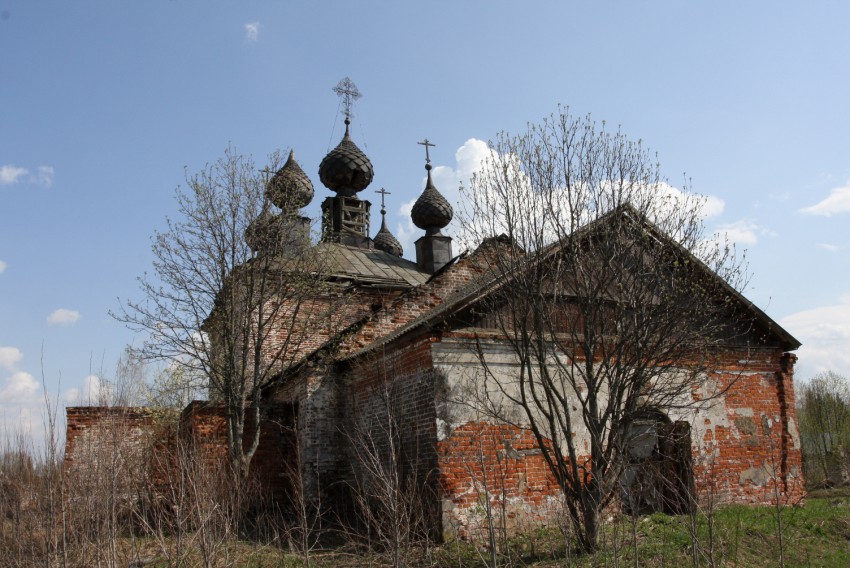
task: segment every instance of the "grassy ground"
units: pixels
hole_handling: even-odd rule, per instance
[[[509,553],[500,557],[499,566],[532,566],[537,567],[574,566],[579,568],[598,567],[622,567],[637,566],[686,568],[691,566],[770,567],[779,566],[779,542],[777,530],[777,511],[771,508],[731,506],[718,509],[711,520],[701,515],[694,526],[688,516],[673,517],[659,514],[634,519],[624,516],[607,522],[603,532],[602,549],[595,554],[581,556],[568,552],[559,531],[544,529],[511,540]],[[850,490],[812,492],[803,507],[785,508],[782,513],[785,566],[850,567]],[[275,543],[262,545],[255,542],[232,541],[217,550],[215,566],[274,567],[297,567],[306,565],[303,559]],[[449,543],[426,551],[416,550],[410,559],[411,566],[462,567],[475,568],[489,566],[487,551],[466,543]],[[310,557],[310,566],[333,568],[391,565],[386,556],[361,554],[339,548],[330,551],[314,551]],[[176,564],[159,554],[153,541],[122,542],[124,565],[153,568],[164,568]],[[203,566],[203,559],[193,551],[184,561],[183,566]],[[695,529],[697,534],[695,550],[692,534]]]
[[[542,531],[536,535],[526,535],[513,541],[514,549],[509,565],[526,566],[626,567],[635,565],[635,555],[639,566],[663,567],[670,566],[686,568],[694,565],[694,556],[699,557],[698,566],[776,567],[780,565],[780,551],[777,527],[777,510],[766,507],[729,506],[716,511],[711,522],[704,516],[698,519],[694,528],[689,517],[674,517],[658,514],[635,519],[624,517],[609,523],[605,529],[601,551],[592,555],[568,557],[564,546],[558,544],[559,536]],[[782,510],[784,566],[850,567],[850,491],[844,489],[839,491],[812,493],[805,506],[788,508]],[[468,566],[484,566],[467,554]],[[694,529],[698,536],[696,551],[692,535]]]

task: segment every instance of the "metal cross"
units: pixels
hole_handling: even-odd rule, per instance
[[[383,187],[379,190],[376,190],[376,194],[377,193],[381,194],[382,203],[381,204],[382,211],[385,210],[385,196],[391,194],[391,192],[386,191]]]
[[[263,169],[258,171],[264,174],[264,183],[268,185],[270,174],[272,173],[268,166],[268,165]]]
[[[431,143],[426,137],[424,140],[425,141],[417,142],[417,144],[425,146],[426,152],[426,163],[430,165],[429,147],[435,147],[436,145]]]
[[[345,115],[347,119],[350,119],[352,102],[362,97],[362,95],[353,82],[349,77],[344,77],[333,89],[334,92],[343,99],[343,104],[345,108]]]

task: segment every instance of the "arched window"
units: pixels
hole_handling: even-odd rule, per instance
[[[691,442],[690,423],[683,421],[672,422],[661,410],[647,408],[636,412],[626,424],[623,431],[624,449],[623,454],[624,466],[620,484],[620,495],[624,510],[631,514],[646,514],[654,512],[664,512],[670,514],[681,514],[692,510],[694,503],[693,476],[691,464]]]

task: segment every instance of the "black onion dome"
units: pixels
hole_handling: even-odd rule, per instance
[[[320,180],[328,188],[342,196],[349,197],[366,188],[372,181],[374,174],[373,168],[369,159],[356,145],[350,138],[348,124],[346,119],[346,129],[344,137],[337,147],[330,151],[321,162],[319,169]]]
[[[413,205],[411,213],[412,220],[415,225],[421,229],[426,230],[426,234],[439,234],[440,230],[449,224],[453,217],[453,209],[447,200],[439,192],[434,186],[431,177],[430,166],[427,166],[428,174],[426,187],[424,191]]]
[[[379,231],[373,239],[373,241],[375,248],[383,251],[395,256],[401,257],[403,253],[403,249],[400,243],[386,227],[385,218],[383,218],[381,227]]]
[[[296,161],[294,155],[294,151],[291,151],[286,162],[271,179],[267,185],[265,194],[271,202],[284,211],[292,212],[304,207],[312,201],[314,194],[314,189],[312,183],[307,175]]]

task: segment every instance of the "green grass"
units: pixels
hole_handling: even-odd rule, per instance
[[[572,554],[568,563],[562,537],[556,530],[542,530],[515,538],[511,542],[511,552],[503,557],[504,565],[546,567],[554,566],[599,567],[634,567],[636,534],[638,565],[659,568],[667,567],[686,568],[693,566],[694,550],[690,517],[655,514],[635,519],[624,516],[608,521],[604,527],[600,551],[591,555]],[[751,567],[779,567],[779,552],[776,509],[766,507],[728,506],[718,509],[713,516],[713,528],[704,514],[696,520],[697,548],[698,566]],[[809,497],[805,506],[782,509],[783,534],[786,566],[838,567],[843,568],[850,566],[850,491],[819,493]],[[481,553],[468,544],[448,544],[441,550],[439,566],[486,567]],[[451,554],[452,547],[458,548],[462,551]]]
[[[508,551],[500,556],[501,566],[530,566],[537,567],[574,566],[578,568],[635,566],[635,549],[639,566],[689,568],[693,566],[694,550],[690,517],[655,514],[634,519],[627,516],[607,519],[602,532],[601,551],[590,555],[568,554],[562,535],[556,529],[537,529],[511,539]],[[850,489],[812,492],[804,506],[782,509],[785,566],[850,567]],[[698,566],[751,567],[779,567],[779,554],[776,510],[769,507],[728,506],[718,509],[712,516],[713,526],[704,514],[696,519]],[[221,561],[219,565],[255,567],[298,567],[304,565],[302,559],[278,544],[265,546],[247,541],[234,541],[229,544],[229,562]],[[423,551],[416,551],[410,566],[424,566],[476,568],[487,566],[487,552],[482,547],[465,542],[453,542],[431,549],[426,557]],[[363,555],[341,549],[314,552],[311,556],[311,567],[344,568],[366,566],[388,566],[387,558],[379,554]],[[170,564],[157,555],[152,542],[134,541],[146,567],[164,568]],[[200,557],[193,553],[185,565],[202,566]]]

